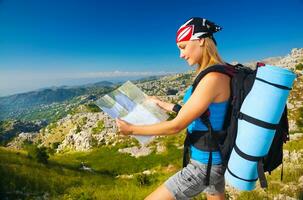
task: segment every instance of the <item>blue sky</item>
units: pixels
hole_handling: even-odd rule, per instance
[[[179,53],[175,43],[175,34],[180,25],[192,16],[204,17],[222,26],[223,30],[215,35],[219,51],[224,59],[229,62],[234,61],[244,62],[274,56],[287,55],[293,47],[303,47],[303,0],[252,1],[236,0],[225,1],[221,0],[206,1],[202,0],[171,1],[145,0],[112,1],[82,0],[0,0],[0,96],[52,86],[67,85],[74,85],[103,80],[112,80],[172,72],[183,72],[191,69],[179,57]]]

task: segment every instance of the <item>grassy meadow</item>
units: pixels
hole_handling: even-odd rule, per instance
[[[27,152],[23,151],[15,151],[4,148],[0,148],[0,199],[43,199],[42,197],[53,199],[80,199],[84,200],[95,199],[142,199],[159,185],[178,169],[181,165],[182,150],[176,146],[177,137],[164,138],[168,150],[161,154],[153,153],[146,157],[134,158],[127,154],[118,153],[119,146],[110,148],[106,147],[95,149],[89,152],[73,152],[51,155],[47,164],[41,164],[28,157]],[[81,169],[81,163],[93,170],[92,172]],[[141,172],[147,170],[157,171],[150,175],[146,175]],[[133,175],[133,178],[117,178],[118,175]]]
[[[41,164],[28,157],[27,151],[22,151],[10,150],[6,148],[0,148],[0,199],[46,199],[79,200],[98,200],[142,199],[162,183],[170,176],[181,168],[182,149],[179,147],[185,135],[178,135],[174,136],[158,138],[157,140],[163,142],[167,150],[160,154],[153,153],[144,157],[134,158],[127,154],[118,153],[118,149],[123,146],[97,148],[89,152],[72,152],[51,155],[47,164]],[[273,197],[281,193],[298,199],[303,198],[302,188],[298,187],[292,187],[303,174],[302,159],[299,163],[290,165],[284,164],[284,171],[283,180],[280,181],[281,168],[275,170],[272,175],[268,176],[269,186],[267,190],[258,189],[251,192],[245,192],[234,194],[238,199],[273,199]],[[303,149],[303,137],[301,140],[289,142],[285,147],[285,149],[298,151],[299,149]],[[90,168],[94,171],[86,171],[81,168],[81,163]],[[205,199],[205,195],[201,195],[194,200],[200,200]],[[141,172],[149,169],[152,173],[149,175]],[[229,197],[233,195],[228,190],[225,196]],[[119,176],[124,175],[124,178],[116,178]],[[126,177],[132,174],[132,178]]]

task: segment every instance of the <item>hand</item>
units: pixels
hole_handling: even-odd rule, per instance
[[[116,124],[120,133],[122,133],[124,135],[131,135],[132,133],[131,126],[133,126],[129,123],[128,123],[125,121],[118,118],[116,118]]]
[[[160,106],[160,104],[163,102],[156,97],[156,96],[148,96],[147,99],[151,101]]]
[[[160,107],[166,110],[167,111],[171,112],[174,105],[175,104],[169,103],[162,101],[156,97],[154,96],[149,96],[146,98],[151,101],[158,105]]]

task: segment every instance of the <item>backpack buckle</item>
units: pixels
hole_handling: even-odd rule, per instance
[[[256,68],[263,67],[267,64],[261,62],[257,62],[256,64]]]
[[[243,119],[243,112],[242,114],[239,110],[236,114],[236,117],[239,119]]]

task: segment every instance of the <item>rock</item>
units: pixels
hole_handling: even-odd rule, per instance
[[[299,129],[298,128],[297,124],[296,126],[296,121],[294,120],[289,120],[289,130],[292,131]]]
[[[70,149],[78,151],[87,151],[96,145],[107,145],[115,143],[114,141],[117,137],[116,133],[117,131],[114,119],[112,119],[108,116],[102,112],[97,113],[79,113],[75,115],[69,115],[58,122],[58,126],[60,124],[67,127],[68,124],[73,124],[74,126],[69,131],[62,142],[58,147],[57,152],[61,152],[65,149]],[[99,121],[103,121],[105,128],[99,132],[93,131],[94,128],[97,127]]]
[[[281,188],[281,192],[285,193],[286,192],[293,191],[294,189],[293,185],[291,184],[287,184],[285,185]]]
[[[71,133],[65,137],[65,138],[61,145],[59,145],[57,151],[61,151],[62,149],[70,147],[68,148],[74,149],[78,151],[86,151],[92,148],[92,138],[91,134],[83,131],[79,132],[81,133],[74,134],[71,130]]]
[[[283,150],[283,156],[284,160],[287,160],[287,163],[292,163],[292,165],[294,164],[298,164],[299,162],[302,158],[302,151],[299,150],[299,151],[294,150],[294,151]]]
[[[38,133],[25,133],[23,132],[21,133],[5,146],[9,147],[7,148],[18,149],[22,149],[22,146],[25,141],[32,142],[33,142],[36,137]]]
[[[124,175],[119,175],[115,177],[117,178],[126,179],[130,179],[134,178],[135,175],[143,175],[141,174],[146,175],[148,176],[153,174],[157,172],[154,170],[145,170],[145,171],[129,175],[128,174]]]
[[[135,176],[133,175],[119,175],[117,176],[116,177],[116,178],[127,179],[131,179]]]
[[[154,169],[153,171],[149,170],[146,170],[141,173],[145,175],[150,175],[156,173],[156,171]]]
[[[169,164],[165,169],[164,167],[164,171],[170,173],[170,172],[174,172],[178,170],[178,169],[175,165]]]
[[[158,143],[157,142],[156,149],[157,154],[158,154],[162,153],[166,151],[166,146],[164,144]]]
[[[302,138],[303,137],[303,133],[293,133],[295,134],[290,134],[289,136],[291,141],[294,140],[298,140]]]
[[[303,189],[303,176],[301,176],[298,180],[298,186]]]
[[[287,103],[287,108],[289,109],[293,109],[294,107],[294,105],[288,102]]]
[[[80,170],[88,171],[91,172],[95,172],[89,167],[85,166],[85,165],[82,161],[81,164]]]
[[[298,63],[302,62],[303,54],[303,48],[295,48],[290,51],[292,52],[280,60],[277,64],[288,68],[291,69],[295,69],[295,67]]]
[[[257,62],[262,62],[266,64],[284,67],[290,69],[294,70],[296,65],[301,62],[302,64],[303,54],[303,48],[295,48],[291,50],[291,53],[283,57],[279,56],[280,57],[272,57],[256,61],[254,61],[248,62],[243,64],[247,66],[248,66],[252,68],[255,68]],[[237,63],[236,61],[235,63]]]
[[[238,195],[239,195],[239,191],[232,187],[226,184],[225,188],[226,190],[226,194],[227,194],[229,198],[227,199],[232,200],[236,200]]]
[[[280,194],[276,196],[272,199],[275,200],[296,200],[296,198],[290,197],[286,195],[282,194]]]
[[[149,155],[152,151],[151,148],[144,146],[143,146],[140,148],[139,149],[136,145],[135,147],[131,147],[117,150],[121,153],[127,153],[132,154],[130,155],[137,158],[141,156],[145,156]]]

